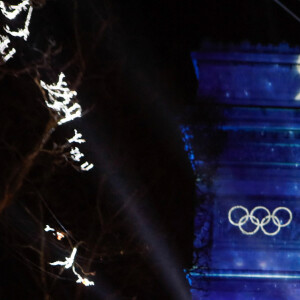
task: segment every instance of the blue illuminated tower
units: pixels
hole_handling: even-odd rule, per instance
[[[196,175],[197,200],[195,221],[194,266],[187,274],[192,289],[193,299],[229,300],[272,299],[293,300],[300,299],[300,64],[300,50],[283,45],[276,47],[253,47],[246,45],[239,47],[208,48],[191,54],[198,82],[198,99],[196,104],[190,109],[186,123],[181,126],[185,147]]]

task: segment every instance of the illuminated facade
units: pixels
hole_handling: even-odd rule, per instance
[[[187,274],[192,290],[193,299],[229,300],[272,299],[292,300],[300,299],[300,95],[300,69],[298,65],[300,49],[291,48],[286,45],[275,47],[251,47],[246,45],[238,48],[209,49],[191,53],[198,82],[198,100],[196,105],[190,109],[188,120],[182,127],[182,131],[185,147],[196,175],[197,199],[195,223],[194,266]]]

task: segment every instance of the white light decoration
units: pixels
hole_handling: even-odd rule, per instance
[[[50,263],[50,265],[55,266],[59,265],[60,266],[64,266],[65,269],[68,269],[72,267],[74,263],[74,261],[77,251],[77,247],[74,247],[70,256],[71,257],[65,257],[65,261],[56,261],[52,263]]]
[[[73,265],[72,269],[73,273],[77,276],[78,279],[77,279],[76,283],[81,283],[85,285],[86,286],[93,286],[94,284],[94,282],[87,279],[88,278],[83,278],[81,275],[76,272],[74,265]]]
[[[68,139],[68,142],[71,143],[80,143],[78,144],[84,143],[87,141],[83,139],[82,138],[82,134],[77,132],[76,128],[75,130],[74,128],[74,136],[70,139]]]
[[[7,24],[6,27],[5,25],[4,29],[7,33],[13,36],[22,38],[26,41],[28,38],[30,33],[29,30],[29,26],[33,10],[32,6],[29,6],[28,12],[27,15],[25,22],[24,27],[23,29],[19,29],[16,31],[12,31]]]
[[[44,81],[40,80],[40,83],[43,89],[45,89],[48,93],[49,102],[46,99],[46,105],[54,111],[55,111],[60,118],[57,124],[60,125],[64,123],[68,122],[76,118],[81,117],[82,110],[80,104],[72,102],[72,98],[77,95],[77,91],[72,91],[68,88],[67,84],[64,80],[65,76],[63,73],[60,73],[57,83],[48,85]],[[79,161],[84,156],[77,147],[70,149],[71,158],[75,161]],[[82,134],[77,132],[77,130],[74,130],[74,136],[67,141],[70,143],[74,142],[77,143],[82,143],[86,141],[82,138]],[[88,171],[94,167],[94,165],[87,162],[84,162],[80,167],[82,171]]]
[[[72,98],[77,95],[77,91],[71,91],[68,87],[66,82],[63,80],[65,76],[62,72],[59,76],[58,83],[49,85],[44,82],[45,81],[40,81],[41,86],[48,92],[49,101],[46,101],[46,105],[50,108],[55,111],[60,118],[58,122],[58,125],[68,122],[77,118],[81,117],[82,113],[81,106],[77,103],[72,103]]]
[[[45,226],[44,231],[48,232],[52,232],[53,236],[54,236],[58,239],[56,240],[60,240],[58,241],[62,240],[65,236],[65,234],[61,232],[57,231],[53,228],[48,225],[46,225],[46,228]]]
[[[80,104],[73,101],[73,97],[77,95],[76,91],[71,91],[68,87],[67,83],[64,81],[65,75],[61,73],[56,84],[47,84],[41,80],[40,83],[42,88],[46,90],[48,94],[48,100],[45,101],[47,106],[55,112],[58,120],[57,124],[60,125],[80,117],[82,116],[82,110]],[[12,20],[16,18],[22,11],[27,12],[26,18],[24,23],[24,27],[13,31],[7,24],[3,28],[6,32],[6,33],[14,37],[23,38],[26,42],[30,34],[29,29],[30,22],[33,12],[33,8],[30,3],[30,0],[24,0],[17,5],[7,5],[2,1],[0,1],[0,8],[1,12],[7,19]],[[65,257],[65,261],[56,261],[49,264],[53,266],[62,266],[66,269],[71,269],[77,278],[76,282],[84,284],[86,286],[90,286],[94,285],[94,282],[81,276],[75,269],[75,259],[77,252],[77,247],[74,247],[69,257]],[[15,48],[10,49],[9,45],[11,42],[10,38],[7,36],[0,35],[0,63],[8,61],[16,52]],[[46,225],[44,229],[45,232],[51,232],[59,241],[65,237],[65,234],[56,230],[48,225]],[[86,142],[82,138],[82,134],[75,129],[74,132],[74,136],[67,141],[70,143],[78,143],[80,144]],[[80,158],[84,156],[77,147],[71,149],[70,153],[73,160],[76,161],[80,161]],[[87,171],[93,168],[93,164],[86,162],[80,166],[82,170]]]
[[[71,148],[70,152],[71,156],[71,157],[74,161],[78,161],[79,162],[82,156],[83,158],[84,154],[80,152],[81,151],[77,148],[79,147],[74,147],[76,148]]]
[[[9,59],[13,57],[13,56],[16,52],[16,50],[17,49],[13,48],[9,51],[9,53],[4,56],[3,59],[4,62],[8,61]]]
[[[77,247],[74,247],[70,256],[71,257],[65,257],[66,260],[64,261],[58,261],[51,263],[50,264],[50,265],[55,266],[64,266],[65,270],[66,269],[72,268],[73,273],[77,276],[77,278],[76,282],[84,284],[86,286],[90,286],[94,285],[94,282],[82,277],[76,270],[74,264],[75,257],[77,252]]]
[[[7,8],[3,1],[0,1],[0,9],[3,15],[7,18],[11,20],[15,18],[18,14],[22,12],[22,10],[26,11],[27,10],[27,6],[30,6],[30,4],[29,0],[25,0],[23,1],[17,5],[7,5]]]
[[[13,48],[7,53],[7,49],[9,48],[10,40],[7,36],[4,36],[0,35],[0,53],[4,62],[8,61],[9,59],[13,57],[13,56],[16,52],[16,50],[17,49]]]
[[[45,226],[44,231],[48,232],[50,231],[54,231],[56,230],[52,228],[48,225],[46,225],[46,228]]]
[[[81,170],[84,171],[89,171],[90,170],[95,166],[91,163],[86,162],[81,165]]]
[[[57,231],[56,234],[57,241],[58,239],[59,241],[63,239],[65,236],[62,232]]]
[[[30,4],[30,0],[25,0],[17,5],[7,5],[2,1],[0,1],[0,9],[3,15],[7,18],[11,20],[15,19],[22,11],[28,11],[23,29],[19,29],[16,31],[12,31],[8,25],[4,26],[4,30],[9,34],[16,37],[21,37],[26,41],[28,38],[30,33],[29,30],[29,26],[33,10],[33,8]],[[13,57],[16,52],[16,48],[13,48],[8,51],[8,44],[11,42],[8,36],[0,36],[0,52],[2,59],[2,61],[6,62]]]
[[[4,36],[0,35],[0,53],[3,54],[4,54],[5,50],[7,49],[10,42],[10,39],[6,36]]]

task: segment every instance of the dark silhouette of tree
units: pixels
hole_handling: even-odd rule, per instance
[[[192,229],[193,211],[191,201],[193,197],[193,180],[183,148],[176,119],[165,105],[159,93],[158,83],[153,81],[146,85],[145,73],[126,56],[123,32],[118,19],[118,11],[111,1],[47,1],[35,0],[28,3],[27,10],[23,10],[15,19],[9,20],[5,15],[1,15],[1,27],[2,46],[6,36],[10,39],[9,47],[3,47],[0,74],[0,130],[1,176],[0,227],[1,236],[0,259],[2,278],[0,286],[0,298],[9,299],[188,299],[188,286],[184,277],[183,268],[189,267],[192,243]],[[58,82],[60,73],[66,74],[62,87],[78,93],[71,101],[68,107],[78,103],[83,107],[82,117],[63,124],[59,123],[67,115],[50,107],[55,103],[46,87]],[[75,161],[71,151],[75,146],[68,141],[74,134],[74,128],[82,133],[86,143],[78,146],[88,161],[96,165],[90,172],[83,172],[82,163]],[[33,11],[28,28],[30,35],[27,39],[12,35],[5,29],[7,24],[12,31],[24,28],[30,7]],[[77,253],[69,268],[66,263],[76,247]],[[84,278],[95,282],[95,286],[84,287],[83,283]],[[8,5],[18,5],[21,1],[17,3],[1,2],[8,11],[13,11]],[[57,260],[61,264],[49,265]],[[63,103],[61,96],[57,101]]]

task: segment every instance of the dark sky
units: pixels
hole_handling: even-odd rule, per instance
[[[189,52],[199,49],[202,42],[209,40],[213,42],[236,43],[247,41],[251,43],[276,44],[286,41],[292,45],[297,45],[300,34],[300,24],[296,21],[271,0],[173,0],[150,1],[146,0],[95,0],[79,1],[78,20],[74,20],[72,1],[49,0],[45,6],[34,11],[31,26],[31,33],[28,43],[16,41],[18,55],[3,68],[12,72],[13,76],[3,76],[0,87],[1,103],[1,185],[5,186],[7,175],[15,175],[20,165],[17,153],[25,154],[30,152],[44,127],[48,114],[38,89],[32,80],[39,70],[42,79],[50,83],[56,81],[58,72],[64,69],[70,86],[75,81],[81,68],[73,25],[77,21],[80,38],[79,43],[87,66],[78,89],[78,98],[85,112],[83,118],[60,128],[47,145],[48,149],[63,141],[72,134],[74,127],[82,132],[87,142],[82,148],[88,160],[95,164],[95,168],[89,175],[78,173],[63,160],[43,154],[38,157],[36,164],[7,213],[13,229],[18,230],[23,243],[23,234],[15,222],[21,211],[27,223],[28,216],[21,210],[24,202],[34,211],[39,211],[39,198],[32,188],[33,182],[58,218],[64,220],[64,225],[90,247],[81,248],[83,257],[90,257],[92,248],[98,253],[108,253],[105,265],[96,254],[91,269],[95,269],[117,290],[133,297],[136,293],[157,292],[151,275],[153,262],[148,254],[129,255],[120,261],[120,256],[108,256],[114,251],[133,251],[152,242],[141,239],[143,226],[137,226],[126,210],[120,214],[101,243],[94,245],[102,228],[95,208],[99,198],[105,206],[104,213],[108,220],[131,197],[153,228],[154,235],[167,243],[171,253],[180,257],[179,272],[191,263],[193,237],[194,195],[194,177],[181,139],[177,116],[183,113],[182,106],[192,103],[196,97],[197,85]],[[36,67],[51,39],[56,41],[56,47],[63,50],[43,64]],[[96,46],[93,39],[98,29],[107,20],[109,25]],[[22,289],[3,287],[5,295],[31,290],[24,281]],[[286,0],[285,4],[295,12],[300,11],[300,0]],[[34,61],[33,68],[16,78],[13,70],[29,66]],[[10,257],[11,251],[18,254],[21,250],[14,245],[6,248],[3,255]],[[157,284],[165,285],[158,268],[155,273]],[[11,285],[16,274],[14,269],[10,269],[7,280]],[[3,218],[3,233],[4,240],[10,231],[6,229],[8,222]],[[62,281],[57,291],[71,294]],[[45,205],[45,215],[52,223],[56,223]],[[49,260],[57,249],[55,242],[49,239],[54,246],[49,253]],[[25,274],[32,274],[26,265]],[[24,276],[18,276],[20,286]],[[35,239],[36,234],[31,234],[31,239]],[[15,154],[10,148],[18,150]],[[149,296],[151,300],[159,298]]]
[[[300,24],[295,20],[272,0],[247,0],[243,1],[233,0],[190,0],[132,1],[121,1],[117,9],[124,32],[124,42],[136,63],[145,70],[159,68],[162,83],[171,97],[179,98],[187,100],[195,95],[195,85],[190,57],[190,52],[199,49],[202,42],[206,40],[225,43],[238,43],[248,41],[253,44],[259,43],[276,45],[282,42],[288,42],[291,46],[299,44]],[[287,0],[282,2],[295,13],[300,12],[300,0]]]

